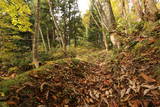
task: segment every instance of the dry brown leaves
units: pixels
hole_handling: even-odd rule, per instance
[[[46,72],[41,73],[37,72],[30,74],[32,78],[31,81],[24,84],[16,88],[11,89],[10,94],[11,97],[8,103],[10,105],[25,106],[26,104],[30,104],[34,107],[66,107],[73,107],[77,106],[82,107],[156,107],[160,106],[160,82],[154,78],[153,73],[153,68],[156,63],[156,65],[160,64],[159,60],[160,58],[155,55],[155,50],[150,50],[149,52],[143,53],[142,58],[134,58],[134,55],[126,52],[121,53],[119,57],[122,59],[117,62],[106,62],[100,65],[96,65],[89,63],[85,62],[73,63],[71,60],[64,64],[54,64],[52,68]],[[150,58],[147,61],[143,60],[145,58]]]

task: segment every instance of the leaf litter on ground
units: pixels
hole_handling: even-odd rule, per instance
[[[160,56],[156,52],[156,48],[144,51],[142,55],[138,58],[131,53],[127,51],[121,52],[116,58],[116,62],[112,61],[101,62],[97,60],[97,64],[93,64],[88,62],[82,61],[76,61],[72,59],[68,59],[63,62],[65,63],[58,63],[50,64],[51,67],[45,71],[37,71],[39,72],[34,71],[29,74],[31,79],[31,80],[20,85],[15,87],[11,87],[8,95],[9,99],[6,100],[7,104],[11,106],[26,107],[73,107],[77,106],[82,107],[117,107],[156,107],[160,106],[160,82],[154,74],[153,70],[155,66],[160,66]],[[147,58],[147,60],[143,59]]]

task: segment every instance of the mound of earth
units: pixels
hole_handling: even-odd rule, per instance
[[[99,64],[93,64],[73,59],[66,60],[60,63],[51,64],[49,68],[48,68],[43,71],[33,71],[29,74],[31,78],[30,81],[27,82],[18,86],[12,86],[9,92],[8,101],[5,101],[12,107],[57,107],[77,107],[75,106],[84,107],[82,106],[89,107],[91,106],[96,107],[107,107],[105,106],[114,107],[120,107],[118,106],[127,107],[156,107],[160,106],[160,83],[157,76],[152,72],[155,66],[156,65],[160,65],[160,57],[157,53],[156,49],[152,49],[148,55],[147,50],[141,58],[136,59],[130,53],[124,52],[117,57],[118,61],[112,61]],[[150,60],[141,60],[145,58],[144,57]]]

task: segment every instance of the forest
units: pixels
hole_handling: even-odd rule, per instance
[[[89,0],[88,10],[87,8],[84,13],[80,10],[80,6],[83,8],[87,2],[85,0],[0,0],[0,107],[160,107],[160,0]],[[79,3],[80,1],[85,1],[81,6]]]

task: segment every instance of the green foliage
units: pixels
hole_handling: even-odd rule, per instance
[[[14,72],[19,70],[22,66],[26,66],[27,65],[31,62],[31,58],[28,58],[32,55],[28,55],[26,54],[29,49],[30,49],[31,43],[29,45],[28,39],[30,39],[30,33],[28,32],[32,32],[31,27],[30,19],[31,11],[27,4],[24,0],[11,0],[7,1],[5,0],[1,0],[0,3],[0,31],[1,29],[0,38],[1,49],[0,54],[0,63],[1,61],[3,66],[0,70],[8,71],[10,72],[14,71]]]
[[[132,34],[133,33],[142,31],[144,24],[144,22],[143,21],[139,22],[131,21],[129,22],[125,20],[125,19],[120,17],[120,18],[117,19],[117,30],[122,32],[126,32],[126,30],[128,34]]]
[[[8,71],[13,73],[14,72],[20,71],[19,70],[19,68],[17,67],[12,67],[8,69]]]
[[[31,54],[27,52],[19,51],[22,49],[20,48],[15,44],[14,45],[13,41],[9,41],[11,42],[5,42],[2,48],[2,51],[0,51],[0,61],[1,61],[3,66],[0,70],[12,71],[16,71],[23,70],[25,71],[29,69],[24,70],[26,69],[25,68],[31,63],[32,59]],[[13,70],[13,68],[17,68],[15,69]]]
[[[22,83],[23,83],[29,79],[28,72],[26,72],[17,76],[16,77],[15,79],[11,79],[2,81],[0,83],[0,92],[2,92],[6,94],[7,93],[8,93],[10,87],[14,85],[16,85]]]
[[[10,107],[4,102],[0,102],[0,106],[3,107]]]
[[[157,26],[159,26],[160,22],[158,21],[156,22],[145,22],[144,25],[143,32],[141,33],[147,37],[158,37],[159,35],[157,31],[155,31]]]
[[[31,15],[31,11],[27,4],[22,0],[12,0],[8,1],[4,0],[1,0],[0,3],[0,13],[3,13],[2,16],[8,15],[9,16],[9,20],[8,23],[10,22],[21,31],[23,32],[27,31],[31,31],[30,27],[32,24],[28,21],[30,20],[28,16],[29,15]]]

